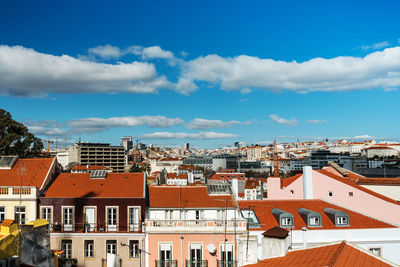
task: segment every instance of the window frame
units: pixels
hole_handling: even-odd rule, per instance
[[[61,250],[64,250],[64,259],[65,258],[69,259],[72,258],[73,252],[73,243],[71,239],[62,239],[61,242]],[[68,249],[66,248],[64,249],[64,244],[70,244],[70,248]],[[67,254],[70,254],[68,258],[67,255]],[[69,250],[71,251],[68,251]]]
[[[382,257],[382,248],[380,247],[369,247],[368,250],[370,253],[376,256]],[[375,250],[379,252],[378,254],[373,251]]]
[[[134,259],[138,258],[140,257],[139,240],[129,240],[129,258]],[[137,242],[136,244],[133,242]]]
[[[94,240],[90,239],[86,239],[85,241],[84,239],[84,258],[87,259],[93,259],[94,257],[94,251],[95,253],[94,246]],[[91,257],[90,254],[89,256],[87,252],[91,253]],[[91,246],[91,250],[89,249]]]
[[[48,220],[51,225],[53,222],[53,206],[41,206],[40,209],[40,217],[41,219],[45,219]],[[44,210],[46,209],[50,209],[50,222],[47,217],[46,219],[45,217],[44,214],[45,216]]]
[[[281,226],[284,227],[289,227],[293,226],[293,221],[294,221],[292,217],[281,217]],[[290,223],[287,223],[288,220],[290,220]]]
[[[141,226],[141,207],[139,206],[129,206],[127,207],[127,211],[128,217],[127,215],[128,225],[128,231],[135,232],[140,230]],[[135,210],[134,211],[133,220],[134,220],[133,225],[131,222],[131,209]],[[135,222],[135,221],[137,221],[137,226]],[[137,217],[136,214],[136,212],[137,213]],[[137,212],[136,211],[137,209]]]
[[[114,254],[116,255],[118,250],[117,247],[117,240],[113,239],[109,239],[107,240],[106,241],[106,255],[107,253]],[[115,253],[109,252],[108,251],[109,247],[108,246],[111,245],[115,245]]]
[[[26,222],[26,206],[15,206],[14,209],[14,220],[19,224],[25,224]],[[17,209],[20,209],[18,208],[23,208],[24,210],[23,212],[19,211],[17,213]],[[21,220],[21,215],[23,215],[23,220]],[[17,216],[18,213],[18,218]]]
[[[119,206],[106,206],[105,208],[106,214],[105,212],[106,218],[106,230],[109,232],[114,232],[118,231],[119,219]],[[116,210],[115,215],[115,224],[109,224],[109,214],[108,210],[110,209],[114,209]]]
[[[5,220],[6,212],[6,206],[0,206],[0,210],[3,209],[3,211],[0,211],[0,223],[1,223]]]

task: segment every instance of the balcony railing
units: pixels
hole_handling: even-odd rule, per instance
[[[237,261],[235,260],[217,260],[217,267],[237,267],[238,265]]]
[[[155,260],[155,267],[176,267],[178,266],[177,261],[178,260]]]
[[[206,260],[186,260],[186,262],[185,266],[188,267],[208,267],[208,261]]]
[[[157,232],[168,231],[180,231],[184,230],[199,231],[224,231],[226,226],[226,231],[233,231],[235,227],[235,220],[209,220],[205,219],[203,220],[146,220],[145,224],[146,226],[146,231],[153,231]],[[236,220],[236,231],[246,231],[246,220]]]
[[[37,191],[35,187],[12,187],[0,186],[0,198],[15,198],[21,196],[24,198],[36,198]]]
[[[118,225],[120,224],[112,225],[96,224],[86,223],[64,224],[54,223],[50,225],[50,228],[53,233],[62,232],[74,232],[89,233],[94,232],[98,233],[105,232],[111,233],[109,232],[140,232],[142,227],[138,224],[126,225]]]

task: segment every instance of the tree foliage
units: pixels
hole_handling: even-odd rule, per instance
[[[22,158],[36,157],[40,155],[43,148],[43,144],[40,139],[35,137],[32,133],[29,132],[26,126],[12,119],[12,117],[10,113],[0,108],[0,155],[17,155]]]
[[[151,172],[151,166],[149,164],[143,163],[141,166],[136,163],[134,164],[133,164],[129,171],[130,172],[146,172],[149,176]]]

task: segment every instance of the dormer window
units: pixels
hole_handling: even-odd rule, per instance
[[[275,209],[272,209],[272,213],[273,213],[275,217],[278,221],[280,225],[280,227],[293,227],[294,225],[294,218],[292,214],[277,208],[273,208]]]
[[[299,207],[298,212],[308,227],[321,227],[322,219],[321,220],[321,215],[318,213],[304,208],[300,208]]]
[[[346,212],[337,210],[332,208],[325,208],[324,211],[330,219],[335,225],[336,226],[340,227],[341,226],[349,226],[349,216]]]

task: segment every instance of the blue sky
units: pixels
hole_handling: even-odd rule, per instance
[[[266,143],[274,140],[283,141],[346,137],[352,139],[373,137],[378,139],[399,140],[399,123],[398,112],[400,77],[400,20],[398,16],[399,5],[397,1],[330,1],[200,1],[0,1],[0,107],[10,112],[16,120],[24,122],[32,132],[44,139],[73,140],[80,138],[85,141],[119,143],[122,135],[135,136],[147,143],[180,145],[187,142],[199,147],[223,146],[238,141],[253,143]]]

